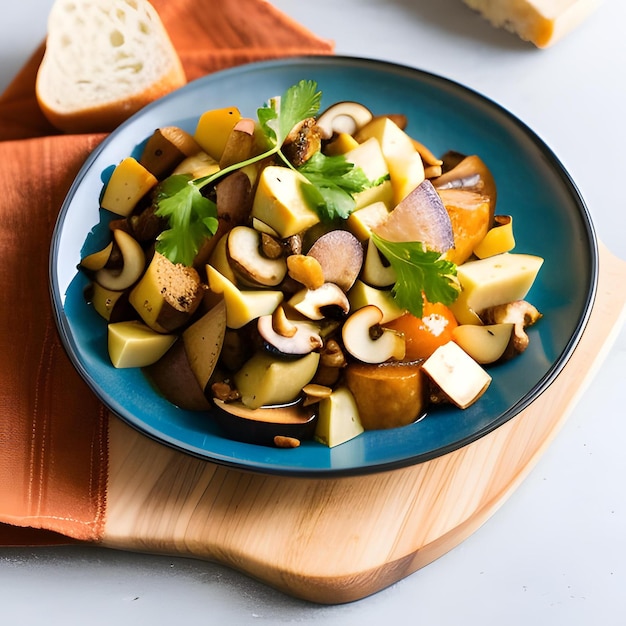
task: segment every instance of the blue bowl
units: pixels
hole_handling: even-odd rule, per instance
[[[452,451],[473,442],[513,418],[548,387],[568,361],[584,329],[595,296],[598,268],[597,241],[588,211],[573,181],[552,151],[526,125],[494,102],[456,83],[420,70],[373,60],[336,57],[301,57],[292,59],[251,64],[213,74],[193,82],[143,109],[109,136],[87,160],[73,184],[62,207],[53,236],[50,258],[51,295],[60,337],[75,367],[100,399],[113,413],[146,435],[175,448],[219,464],[266,473],[320,477],[363,474],[420,463]],[[177,125],[193,133],[199,114],[211,108],[238,106],[244,115],[255,117],[257,108],[301,79],[315,80],[323,94],[322,108],[340,100],[357,100],[377,114],[404,113],[409,119],[408,131],[438,155],[450,150],[479,155],[493,172],[498,188],[498,213],[514,216],[516,251],[538,255],[546,259],[528,298],[543,314],[541,321],[529,330],[530,346],[521,357],[491,369],[494,381],[480,401],[463,411],[450,407],[435,409],[422,421],[397,429],[368,432],[331,450],[313,440],[289,451],[233,441],[223,436],[209,413],[188,412],[177,408],[156,394],[139,369],[113,369],[107,354],[106,324],[85,302],[83,292],[88,281],[76,269],[81,257],[101,247],[110,236],[98,200],[111,169],[128,154],[138,156],[146,139],[160,126]]]

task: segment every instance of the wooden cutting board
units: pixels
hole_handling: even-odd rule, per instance
[[[415,466],[367,476],[324,479],[284,478],[229,469],[182,454],[145,437],[114,418],[110,423],[110,459],[107,520],[102,544],[109,547],[206,559],[232,567],[290,595],[319,603],[334,604],[356,600],[381,590],[426,565],[459,544],[486,521],[525,478],[558,431],[598,367],[625,319],[626,308],[626,264],[600,245],[600,271],[598,293],[587,328],[568,364],[553,384],[522,413],[480,440],[449,454]]]

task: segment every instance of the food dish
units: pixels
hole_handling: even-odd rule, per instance
[[[527,126],[487,98],[449,80],[411,68],[367,59],[332,57],[303,57],[242,66],[200,79],[146,107],[109,136],[85,163],[63,204],[52,240],[50,270],[52,299],[61,338],[76,368],[106,405],[130,425],[166,444],[214,462],[242,469],[293,475],[323,476],[368,473],[426,461],[474,441],[515,416],[552,382],[568,359],[584,329],[595,295],[598,267],[597,243],[591,219],[577,188],[552,151]],[[408,132],[440,154],[450,149],[479,154],[493,172],[498,186],[498,212],[514,215],[519,250],[544,257],[545,263],[529,297],[545,316],[530,332],[530,347],[522,357],[493,369],[493,383],[480,401],[465,411],[449,408],[438,410],[412,426],[386,431],[371,431],[332,450],[310,441],[293,450],[276,449],[231,441],[223,437],[207,415],[180,411],[158,396],[139,370],[114,370],[106,355],[106,326],[86,304],[82,295],[86,280],[75,270],[80,258],[104,243],[106,233],[94,228],[101,220],[97,198],[110,171],[125,156],[138,154],[143,143],[156,127],[173,123],[193,132],[199,113],[209,108],[236,105],[249,116],[269,98],[302,78],[316,80],[324,95],[323,105],[352,98],[365,104],[377,113],[404,112],[409,118]],[[91,250],[83,248],[88,233]]]

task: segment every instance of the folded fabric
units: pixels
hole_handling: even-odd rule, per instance
[[[100,134],[64,136],[52,127],[39,110],[34,91],[36,73],[44,51],[44,43],[34,53],[0,99],[0,176],[3,193],[0,197],[0,281],[4,299],[0,314],[0,350],[4,357],[0,377],[0,545],[51,543],[66,540],[98,540],[106,517],[108,436],[108,414],[73,368],[58,339],[50,303],[48,287],[48,256],[52,231],[64,197],[86,157],[105,137]],[[314,35],[263,0],[152,0],[180,55],[189,80],[242,63],[305,54],[331,54],[334,45]]]

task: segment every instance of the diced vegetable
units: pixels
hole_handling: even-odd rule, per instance
[[[187,410],[210,411],[227,438],[296,449],[304,437],[333,448],[369,430],[408,426],[426,416],[432,403],[444,401],[464,409],[480,398],[492,381],[486,366],[523,353],[530,339],[525,329],[542,316],[526,299],[543,262],[540,256],[513,253],[512,216],[495,216],[496,186],[490,171],[478,156],[448,152],[440,158],[407,132],[407,117],[398,113],[375,114],[359,102],[338,102],[320,115],[321,94],[315,82],[302,80],[257,110],[257,119],[245,118],[235,106],[207,111],[199,119],[193,136],[175,127],[158,128],[148,140],[140,163],[128,157],[115,168],[103,196],[102,206],[122,216],[110,224],[112,242],[81,260],[80,268],[94,283],[89,293],[95,310],[107,321],[110,358],[114,367],[141,367],[167,400]]]
[[[332,392],[330,396],[320,401],[318,424],[315,433],[316,440],[331,448],[346,442],[363,433],[364,429],[360,421],[358,407],[350,391],[345,387],[339,387]]]
[[[116,166],[110,178],[101,201],[101,207],[124,217],[129,215],[143,196],[158,183],[157,178],[133,157],[127,157]]]
[[[158,333],[139,321],[124,321],[110,324],[108,328],[108,350],[112,364],[117,368],[129,368],[142,367],[153,364],[163,356],[176,340],[176,336]]]

